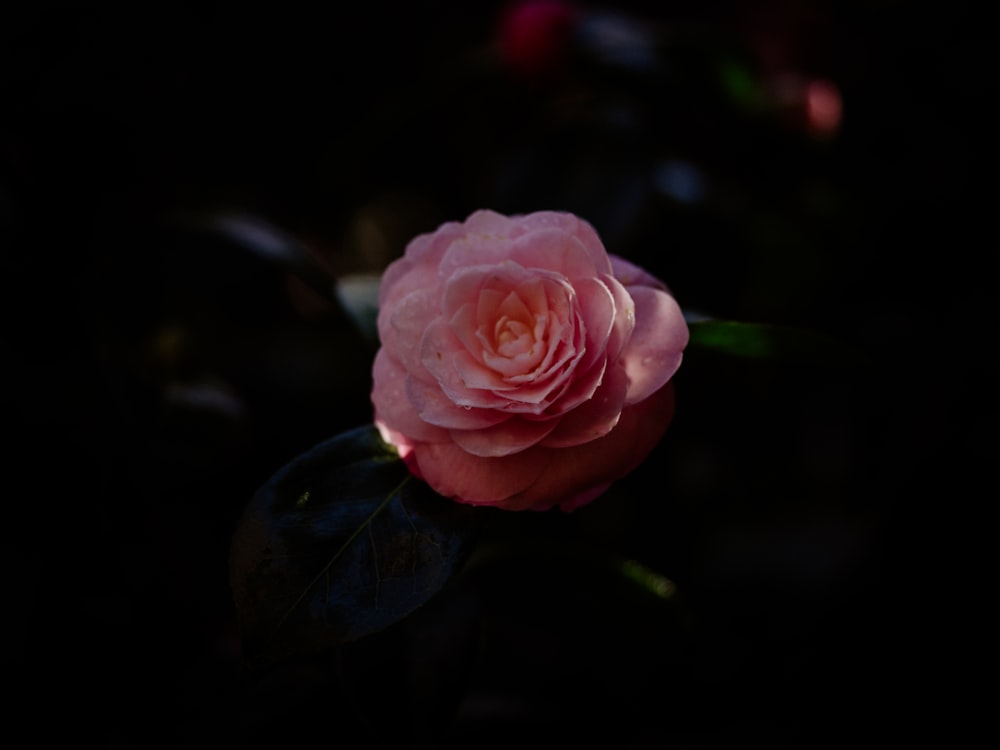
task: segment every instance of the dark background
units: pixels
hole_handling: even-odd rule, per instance
[[[622,747],[823,746],[854,738],[953,737],[965,720],[949,712],[950,666],[964,663],[964,605],[947,570],[955,561],[951,522],[976,492],[975,469],[989,464],[987,417],[971,390],[989,378],[971,322],[987,314],[986,278],[979,267],[970,124],[987,53],[961,3],[775,2],[619,3],[628,27],[596,14],[607,6],[578,4],[604,36],[572,37],[559,61],[519,73],[502,44],[501,3],[366,3],[354,6],[147,3],[128,7],[38,3],[6,8],[0,21],[0,244],[4,273],[8,487],[4,500],[2,658],[8,720],[39,738],[86,738],[108,747],[249,747],[319,741],[426,733],[438,744],[497,746],[529,736],[570,742],[613,731]],[[210,229],[211,218],[235,212],[261,218],[295,238],[330,275],[379,271],[415,235],[483,206],[502,212],[569,209],[593,222],[610,248],[667,280],[684,309],[726,319],[800,327],[838,342],[829,359],[749,360],[692,348],[675,379],[679,412],[666,438],[642,468],[579,514],[524,515],[508,522],[526,545],[515,557],[482,569],[397,632],[362,643],[348,654],[347,680],[330,689],[322,659],[260,686],[244,676],[228,579],[229,541],[246,501],[276,469],[318,441],[370,420],[368,375],[373,349],[342,313],[277,263]],[[625,597],[565,557],[544,554],[567,543],[639,561],[677,586],[666,604]],[[834,82],[844,113],[833,133],[812,133],[803,111],[775,94],[781,73]],[[670,192],[669,174],[687,176],[693,194]]]

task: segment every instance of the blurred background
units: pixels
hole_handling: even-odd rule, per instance
[[[974,360],[980,341],[964,323],[987,314],[986,278],[976,265],[969,123],[987,53],[962,5],[891,0],[726,2],[434,2],[403,4],[374,1],[336,6],[283,3],[17,4],[0,19],[0,247],[4,269],[8,490],[4,506],[2,654],[10,717],[40,738],[85,737],[107,747],[253,747],[370,732],[369,737],[430,738],[439,746],[502,746],[526,736],[574,741],[605,731],[622,747],[829,746],[863,733],[887,739],[957,731],[936,695],[957,643],[938,633],[942,611],[961,611],[943,574],[952,539],[943,520],[973,492],[973,467],[988,465],[987,419],[970,393],[990,373]],[[525,548],[473,575],[409,624],[348,654],[350,679],[332,691],[315,664],[249,688],[242,672],[228,573],[229,539],[252,493],[287,461],[321,440],[370,421],[369,372],[375,345],[328,290],[377,275],[413,236],[485,206],[504,213],[569,209],[592,222],[609,248],[663,278],[690,314],[800,328],[833,342],[829,356],[752,359],[692,348],[676,378],[678,414],[664,441],[642,468],[582,512],[509,518]],[[553,550],[565,543],[629,561],[652,577],[658,596],[629,595]]]

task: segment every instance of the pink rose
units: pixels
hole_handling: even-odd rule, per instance
[[[591,225],[572,214],[546,211],[511,217],[480,209],[463,223],[449,222],[412,240],[403,255],[384,270],[379,293],[378,328],[381,346],[374,360],[372,397],[376,425],[385,440],[395,446],[413,474],[425,480],[437,493],[464,503],[516,510],[575,509],[593,500],[644,460],[665,432],[675,412],[671,378],[679,366],[689,333],[679,306],[661,281],[629,262],[608,253]]]

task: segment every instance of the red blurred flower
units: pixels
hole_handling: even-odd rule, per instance
[[[560,72],[567,61],[572,35],[579,16],[578,10],[572,4],[559,0],[521,0],[508,5],[501,14],[499,25],[499,45],[501,58],[505,66],[521,77],[535,80],[548,78]]]

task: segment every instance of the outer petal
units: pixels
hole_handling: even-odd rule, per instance
[[[422,420],[407,395],[407,383],[409,379],[405,370],[387,354],[384,348],[376,353],[373,366],[373,385],[371,398],[374,406],[375,420],[398,432],[406,435],[413,440],[426,441],[448,440],[448,431]]]
[[[629,388],[625,403],[632,404],[642,401],[659,389],[671,378],[681,364],[683,351],[688,342],[689,332],[681,310],[674,298],[665,292],[648,287],[632,287],[628,289],[636,304],[636,327],[620,360],[629,375]]]
[[[603,381],[591,398],[562,416],[557,429],[542,442],[547,447],[560,448],[574,446],[597,439],[609,433],[618,423],[623,408],[628,385],[628,380],[623,367],[616,365],[607,370]]]
[[[413,292],[423,291],[436,300],[435,306],[440,304],[440,294],[437,289],[440,285],[439,270],[441,259],[453,242],[464,234],[463,224],[456,222],[447,222],[440,225],[435,231],[419,235],[409,242],[402,256],[391,262],[383,271],[379,291],[379,318],[380,336],[382,328],[382,316],[393,313],[399,300]]]
[[[514,263],[527,268],[542,268],[549,272],[569,278],[592,277],[603,271],[604,265],[598,266],[583,243],[573,235],[554,228],[542,228],[512,239],[508,236],[470,233],[454,241],[443,255],[439,267],[441,275],[446,279],[462,268],[477,266],[502,266],[506,263]]]
[[[555,429],[559,422],[559,418],[537,421],[527,420],[516,416],[495,426],[474,430],[451,430],[450,436],[458,446],[473,455],[485,457],[497,457],[511,455],[527,449],[541,441]]]
[[[576,236],[554,228],[542,228],[518,238],[511,243],[508,252],[511,259],[527,268],[542,268],[561,275],[571,281],[581,278],[592,278],[600,273],[601,265],[597,264],[585,245]]]
[[[406,382],[406,398],[419,418],[433,425],[449,429],[460,429],[473,430],[484,429],[509,419],[511,416],[495,408],[467,408],[457,405],[438,386],[428,384],[411,377]]]
[[[463,235],[462,225],[456,222],[448,222],[440,226],[432,233],[428,233],[417,236],[406,247],[404,255],[390,263],[383,272],[380,288],[379,299],[380,309],[393,306],[394,301],[411,292],[420,289],[432,289],[438,285],[437,272],[441,259],[454,240]]]
[[[593,363],[606,356],[608,339],[614,329],[617,314],[616,297],[606,283],[598,278],[578,280],[574,285],[579,312],[584,327],[586,351],[578,366],[586,371]]]
[[[551,449],[538,446],[519,453],[498,458],[484,458],[471,456],[452,443],[417,444],[411,456],[420,475],[440,494],[471,505],[487,505],[509,510],[545,510],[559,505],[568,510],[577,508],[599,496],[610,484],[626,475],[642,462],[662,437],[672,419],[674,411],[673,384],[669,384],[647,400],[624,411],[617,427],[604,437],[574,448]]]
[[[544,413],[552,416],[564,414],[578,407],[584,402],[592,397],[600,386],[603,379],[607,363],[607,359],[602,359],[586,371],[575,370],[571,378],[568,378],[557,398],[547,408]]]
[[[539,211],[518,218],[518,223],[527,230],[531,230],[542,227],[557,227],[571,234],[579,240],[586,249],[598,273],[608,273],[612,271],[609,255],[594,228],[587,222],[568,212]]]
[[[625,259],[613,254],[609,254],[613,269],[613,274],[625,287],[640,286],[651,287],[665,291],[669,291],[663,282],[642,268]]]
[[[606,349],[608,358],[616,361],[634,332],[636,318],[635,303],[629,292],[615,277],[606,276],[602,279],[614,298],[616,312],[613,327],[608,338]]]
[[[392,295],[401,279],[416,270],[414,262],[404,256],[396,259],[387,265],[382,273],[380,281],[378,302],[380,311],[388,310],[388,303],[393,299]]]
[[[423,334],[432,324],[438,316],[435,290],[420,289],[412,292],[396,302],[393,306],[379,312],[378,325],[380,340],[384,348],[392,352],[404,368],[412,372],[420,366],[420,345]]]
[[[460,225],[463,233],[470,232],[481,234],[508,236],[514,223],[512,218],[498,213],[489,209],[481,209],[474,212]]]
[[[424,333],[420,347],[419,360],[427,371],[432,374],[443,390],[453,402],[469,406],[478,405],[475,392],[471,391],[456,368],[456,359],[467,352],[465,347],[455,335],[447,322],[440,320],[435,320]],[[499,387],[503,384],[501,379],[486,369],[480,366],[482,370],[475,379],[476,383],[482,382]],[[475,361],[463,362],[463,369],[469,370],[476,367]]]
[[[549,451],[550,457],[543,472],[535,483],[521,494],[508,499],[508,503],[542,509],[558,505],[565,510],[571,510],[593,500],[612,483],[632,472],[649,454],[664,435],[674,415],[674,394],[672,382],[640,404],[625,409],[616,428],[602,438],[573,448],[555,449]]]
[[[540,477],[549,459],[550,450],[532,450],[497,458],[485,458],[471,455],[452,442],[417,444],[411,456],[421,476],[438,494],[472,505],[490,505],[512,510],[530,509],[533,498],[524,494]],[[511,498],[523,496],[520,503]]]

